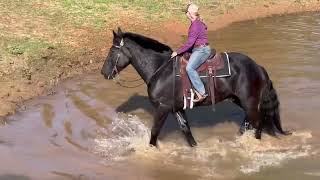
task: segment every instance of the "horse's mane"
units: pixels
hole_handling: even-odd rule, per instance
[[[161,53],[167,51],[172,51],[170,47],[158,41],[148,37],[145,37],[145,36],[130,32],[125,32],[123,36],[124,38],[128,38],[136,43],[142,47],[146,49],[151,49],[157,52]]]

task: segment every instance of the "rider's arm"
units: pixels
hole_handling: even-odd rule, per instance
[[[195,23],[192,23],[189,29],[188,35],[188,39],[186,43],[178,49],[176,50],[177,54],[181,54],[187,51],[191,48],[192,48],[196,41],[200,33],[200,29],[199,24],[198,22],[193,22]]]

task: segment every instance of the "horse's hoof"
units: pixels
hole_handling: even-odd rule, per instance
[[[189,143],[190,147],[196,147],[197,145],[197,143],[195,142],[193,143]]]
[[[286,136],[291,135],[292,135],[292,132],[288,131],[283,131],[282,134]]]
[[[149,146],[152,147],[157,147],[157,145],[156,140],[152,139],[151,139],[149,143]]]
[[[195,140],[194,139],[192,140],[188,140],[188,144],[192,147],[198,146],[197,145],[197,144]]]
[[[256,133],[255,136],[256,139],[261,140],[261,133]]]
[[[152,148],[158,148],[157,145],[149,144],[149,147]]]
[[[240,128],[238,132],[238,136],[239,134],[240,136],[244,134],[245,130],[244,128]]]

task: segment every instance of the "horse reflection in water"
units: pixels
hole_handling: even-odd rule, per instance
[[[128,32],[124,32],[119,28],[117,33],[113,31],[113,43],[101,71],[106,79],[112,79],[130,64],[133,66],[147,85],[149,99],[155,110],[154,115],[154,123],[151,132],[150,144],[156,146],[159,133],[165,122],[169,113],[173,113],[179,124],[190,146],[196,146],[197,144],[191,132],[185,111],[183,109],[184,104],[183,99],[183,92],[181,91],[182,83],[180,78],[175,76],[173,68],[175,61],[169,61],[172,51],[170,47],[150,38],[137,34]],[[284,135],[291,134],[282,130],[279,111],[279,102],[277,94],[265,69],[261,66],[257,64],[250,58],[243,54],[235,52],[228,53],[230,62],[231,76],[226,78],[217,78],[217,88],[215,92],[215,101],[220,102],[224,100],[229,99],[242,108],[246,114],[245,119],[241,126],[248,124],[255,129],[255,137],[260,140],[263,129],[271,135],[276,135],[276,130]],[[206,106],[211,104],[210,97],[195,105],[196,106]],[[243,133],[243,128],[240,127],[240,132]]]

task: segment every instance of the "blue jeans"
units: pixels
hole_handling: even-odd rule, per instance
[[[196,69],[205,62],[210,55],[211,54],[211,50],[210,46],[206,46],[204,47],[194,48],[191,55],[188,63],[186,67],[186,70],[188,74],[189,78],[192,83],[192,84],[196,91],[198,91],[201,95],[205,95],[205,88],[203,83],[200,78],[199,74],[197,73]]]

